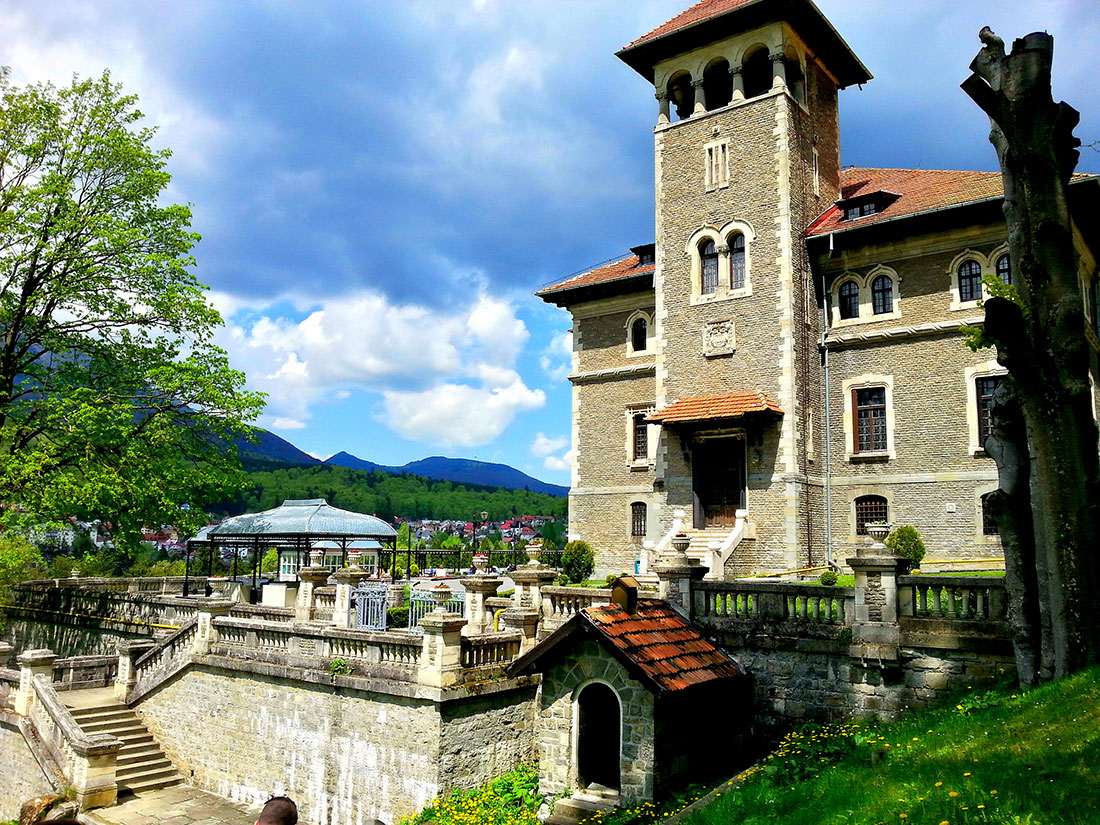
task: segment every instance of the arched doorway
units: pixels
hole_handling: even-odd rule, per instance
[[[577,743],[578,772],[581,786],[586,787],[593,783],[616,789],[621,789],[620,765],[621,751],[621,724],[619,700],[614,690],[604,683],[594,682],[582,688],[578,698],[577,731]]]

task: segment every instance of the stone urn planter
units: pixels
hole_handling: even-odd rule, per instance
[[[473,565],[478,574],[483,574],[488,566],[488,554],[477,554],[473,556]]]
[[[683,533],[678,533],[672,538],[671,542],[672,546],[678,555],[685,553],[690,543],[690,537]]]
[[[892,524],[883,522],[877,522],[875,523],[868,523],[866,526],[867,532],[871,539],[871,548],[876,551],[885,549],[884,541],[890,533],[892,528]]]
[[[542,546],[541,542],[537,540],[533,540],[527,544],[525,551],[530,561],[534,562],[539,560],[542,550]]]
[[[446,603],[452,592],[450,587],[445,583],[441,583],[431,590],[431,594],[437,605],[435,613],[443,613],[447,612]]]

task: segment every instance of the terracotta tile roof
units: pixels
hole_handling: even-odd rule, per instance
[[[748,5],[759,0],[702,0],[660,26],[633,41],[624,48],[629,49],[711,18],[721,15],[740,7]]]
[[[686,621],[662,600],[638,599],[636,614],[629,614],[616,604],[587,608],[581,613],[603,637],[663,690],[674,691],[707,681],[743,676],[743,672],[735,663],[702,636]]]
[[[743,392],[726,395],[699,397],[680,399],[648,417],[647,421],[654,423],[669,423],[738,418],[748,413],[770,412],[782,415],[783,411],[776,402],[760,392]]]
[[[572,276],[558,283],[545,287],[537,292],[536,295],[543,296],[566,290],[606,283],[647,274],[652,274],[655,270],[655,264],[639,265],[640,257],[634,253],[621,259],[580,274]]]
[[[843,170],[841,175],[842,201],[882,191],[897,196],[875,214],[849,221],[842,220],[843,211],[835,205],[815,220],[807,230],[807,235],[816,235],[874,224],[894,218],[903,217],[983,200],[1004,197],[1003,182],[1000,172],[852,168]]]

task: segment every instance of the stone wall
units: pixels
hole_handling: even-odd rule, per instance
[[[146,634],[130,633],[96,627],[88,627],[72,623],[57,623],[34,618],[24,618],[15,615],[7,617],[0,639],[12,644],[16,655],[26,650],[37,649],[50,649],[62,657],[108,655],[115,654],[118,642],[128,639],[144,638]]]
[[[37,796],[55,792],[38,764],[18,727],[18,717],[0,709],[0,796],[0,821],[18,820],[21,803]]]
[[[322,673],[297,679],[295,669],[252,665],[252,673],[241,670],[246,664],[223,662],[235,669],[219,666],[217,657],[205,657],[149,694],[135,708],[174,763],[194,784],[236,801],[257,804],[280,792],[299,802],[303,819],[316,825],[393,823],[453,788],[475,786],[530,760],[534,684],[492,683],[485,688],[485,695],[472,697],[462,689],[432,698],[424,690],[409,685],[403,694],[370,689],[370,680],[344,677],[343,684],[362,684],[357,688],[325,684]]]
[[[574,733],[574,715],[578,688],[593,681],[606,682],[618,695],[622,709],[622,799],[625,804],[652,800],[655,758],[654,700],[651,694],[593,640],[585,639],[544,672],[540,698],[538,740],[537,745],[540,768],[540,793],[555,795],[577,787],[578,782]]]

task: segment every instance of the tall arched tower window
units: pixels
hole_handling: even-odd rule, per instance
[[[716,292],[718,284],[718,254],[715,242],[711,239],[707,239],[700,245],[701,273],[701,294],[712,294]]]
[[[691,75],[685,71],[681,71],[672,76],[668,82],[667,89],[668,98],[674,107],[677,118],[681,120],[686,119],[691,116],[694,105],[694,91],[691,84]]]
[[[852,280],[847,280],[839,289],[838,294],[840,315],[841,319],[849,319],[859,317],[859,288],[857,283]]]
[[[773,86],[773,75],[771,61],[767,48],[761,47],[755,51],[744,61],[742,71],[746,98],[751,98],[767,93]]]
[[[746,259],[745,236],[739,233],[731,237],[729,244],[731,272],[731,289],[744,289],[746,277]]]
[[[704,96],[708,111],[724,107],[730,103],[733,89],[729,63],[723,58],[718,58],[708,65],[704,72],[703,80]]]
[[[966,260],[959,266],[958,273],[959,301],[964,303],[979,300],[981,296],[981,266],[976,260]]]
[[[1006,285],[1012,285],[1011,263],[1009,254],[1006,253],[998,258],[996,264],[996,272],[1001,281]]]
[[[648,324],[645,317],[638,317],[633,322],[631,326],[631,347],[634,352],[641,352],[647,349],[647,340]]]
[[[887,275],[879,275],[872,283],[871,291],[872,295],[873,314],[887,314],[893,312],[894,297],[893,294],[893,281],[891,277]]]

